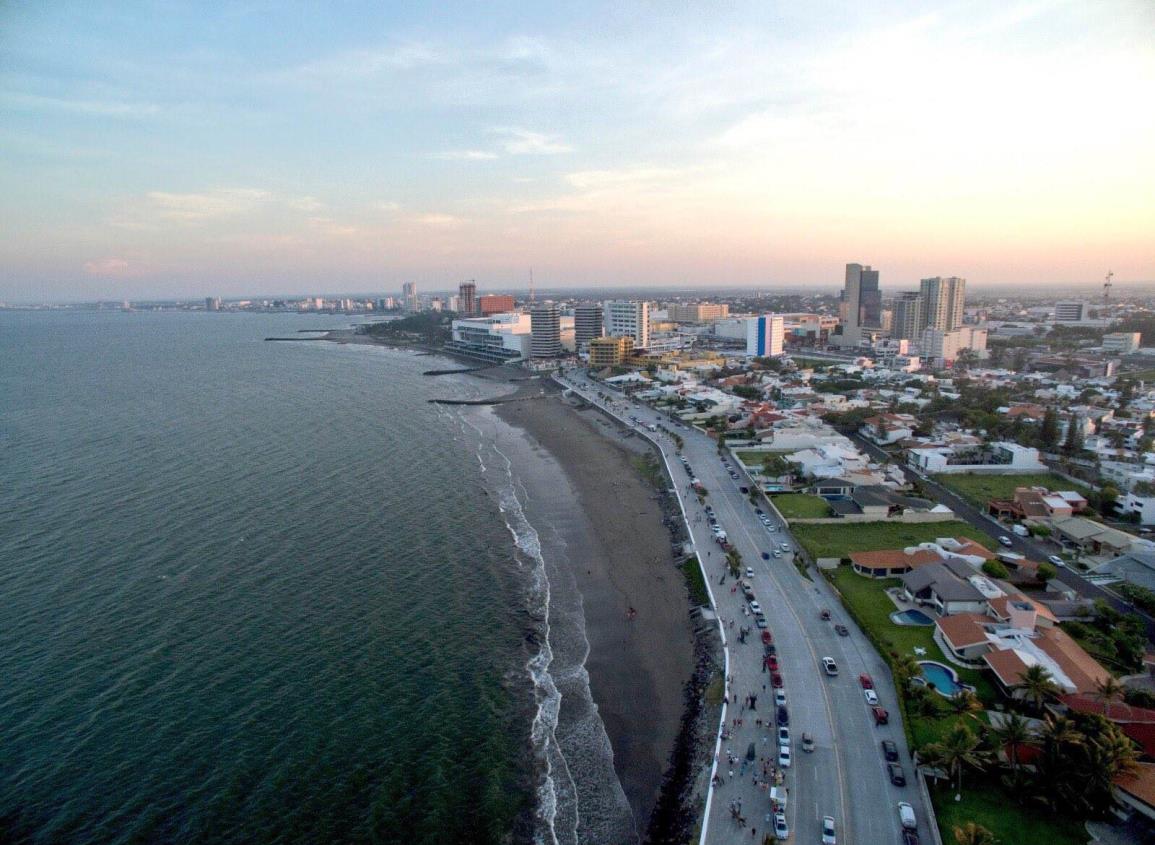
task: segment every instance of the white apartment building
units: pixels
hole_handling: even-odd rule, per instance
[[[919,346],[920,355],[933,367],[947,366],[957,359],[960,352],[967,349],[973,350],[981,358],[986,358],[987,338],[987,330],[967,326],[950,331],[928,328],[923,331]]]
[[[496,362],[513,361],[529,357],[531,350],[532,326],[530,314],[510,312],[482,317],[455,319],[451,325],[452,339],[446,346],[450,350]]]
[[[684,323],[698,323],[716,320],[728,317],[729,313],[729,304],[700,303],[691,305],[673,304],[667,306],[668,319],[673,322]]]
[[[1054,319],[1057,322],[1081,322],[1088,318],[1088,304],[1085,302],[1073,301],[1060,301],[1055,304]]]
[[[746,319],[746,356],[772,357],[779,356],[783,353],[785,331],[784,326],[784,320],[781,315],[768,314]]]
[[[1126,355],[1138,353],[1141,335],[1137,332],[1121,332],[1119,333],[1110,333],[1103,336],[1102,347],[1105,352]]]
[[[986,445],[955,447],[935,447],[911,449],[908,453],[908,464],[926,474],[996,474],[1044,472],[1048,469],[1039,459],[1039,453],[1037,449],[1009,442],[997,442]]]
[[[604,303],[603,315],[605,335],[610,337],[627,336],[634,338],[634,348],[648,348],[650,341],[650,303],[642,301],[609,300]]]

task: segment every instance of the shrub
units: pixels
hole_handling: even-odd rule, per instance
[[[990,577],[998,579],[1005,579],[1009,576],[1009,572],[1003,564],[996,560],[991,560],[985,562],[982,566],[982,571]]]

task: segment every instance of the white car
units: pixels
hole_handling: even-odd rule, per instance
[[[998,542],[1003,546],[1007,548],[1013,547],[1013,541],[1007,536],[1003,535],[1003,536],[998,537]]]
[[[824,656],[822,659],[822,663],[825,673],[830,676],[836,676],[838,673],[838,668],[836,663],[832,657]]]
[[[871,706],[877,706],[879,703],[879,699],[876,693],[873,689],[866,689],[864,692],[864,696],[867,704]]]
[[[776,705],[784,705],[787,703],[785,691],[779,688],[775,690],[775,701]]]
[[[790,552],[791,548],[790,544],[784,542],[779,546],[783,552]]]
[[[746,567],[745,573],[747,578],[754,578],[754,573],[752,567]]]
[[[1057,555],[1051,555],[1048,557],[1048,561],[1058,567],[1066,567],[1066,561],[1062,558]]]
[[[917,820],[914,809],[908,802],[898,802],[897,809],[902,827],[907,830],[913,830],[917,829]]]
[[[786,745],[779,745],[778,765],[783,768],[791,767],[791,753],[790,746]]]
[[[835,829],[835,822],[833,816],[824,816],[822,820],[822,845],[837,845]]]
[[[779,559],[782,557],[782,553],[779,551],[775,550],[772,554],[773,558]]]
[[[778,739],[779,745],[790,745],[790,732],[789,727],[782,726],[778,728]]]
[[[782,840],[788,839],[790,834],[785,815],[784,813],[774,813],[774,834],[777,839]]]

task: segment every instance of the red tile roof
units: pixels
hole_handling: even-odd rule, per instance
[[[1020,683],[1022,673],[1026,670],[1027,666],[1013,650],[987,652],[983,655],[983,659],[1005,687],[1012,688]]]
[[[1155,809],[1155,764],[1149,763],[1140,763],[1135,773],[1119,775],[1115,778],[1114,783],[1119,789],[1138,800],[1147,806]]]
[[[1076,686],[1079,693],[1089,693],[1095,690],[1097,682],[1111,677],[1110,673],[1104,668],[1067,634],[1057,627],[1038,629],[1040,636],[1036,642],[1060,667]]]
[[[936,624],[949,644],[956,650],[987,642],[987,638],[983,624],[992,621],[987,617],[973,613],[960,613],[936,619]]]
[[[883,550],[859,552],[852,552],[849,556],[853,563],[864,568],[911,569],[939,562],[943,559],[933,550],[919,549],[909,555],[903,550]]]

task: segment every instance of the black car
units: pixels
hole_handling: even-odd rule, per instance
[[[787,708],[783,705],[779,705],[777,708],[777,723],[779,727],[789,726],[789,717]]]
[[[896,763],[889,763],[887,769],[890,780],[893,785],[901,787],[906,785],[905,773],[902,766]]]
[[[834,627],[838,635],[844,637],[849,636],[849,631],[847,626],[840,624],[836,624]]]
[[[764,645],[764,654],[768,656],[772,655],[776,655],[776,644],[770,643]]]
[[[889,762],[897,762],[899,758],[898,748],[895,742],[890,740],[882,740],[881,745],[885,760]]]
[[[914,831],[903,829],[903,845],[920,845],[919,835]]]

